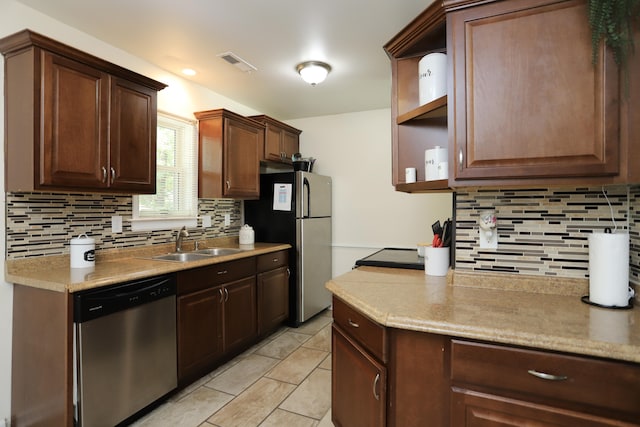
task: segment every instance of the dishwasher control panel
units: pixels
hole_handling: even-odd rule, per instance
[[[172,274],[123,283],[74,293],[74,323],[81,323],[119,311],[134,307],[176,294],[176,276]]]

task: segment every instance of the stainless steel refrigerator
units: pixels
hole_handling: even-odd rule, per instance
[[[289,243],[292,247],[289,254],[289,267],[291,272],[289,286],[290,305],[289,316],[289,324],[296,327],[331,305],[331,297],[324,284],[331,279],[332,269],[331,178],[313,173],[298,171],[284,173],[262,174],[260,180],[260,200],[245,200],[244,210],[245,222],[254,228],[256,242]]]

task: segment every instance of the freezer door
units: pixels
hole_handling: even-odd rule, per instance
[[[296,210],[296,218],[319,217],[326,217],[331,216],[332,205],[331,204],[331,192],[332,182],[330,177],[307,172],[295,172],[295,180],[296,192],[295,196]]]
[[[298,257],[297,262],[298,287],[297,291],[297,322],[303,322],[331,305],[331,294],[325,288],[325,283],[331,279],[332,271],[331,226],[331,217],[325,218],[315,218],[297,219],[296,223],[298,231],[297,236]]]

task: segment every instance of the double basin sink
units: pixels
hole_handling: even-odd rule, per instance
[[[155,260],[174,261],[183,262],[196,261],[219,256],[229,255],[241,252],[241,249],[231,248],[221,248],[211,248],[203,249],[187,252],[177,252],[151,257]]]

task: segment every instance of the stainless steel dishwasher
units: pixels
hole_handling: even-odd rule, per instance
[[[168,275],[91,290],[74,293],[75,362],[74,377],[77,425],[83,427],[114,426],[149,405],[177,387],[176,324],[176,276]]]

